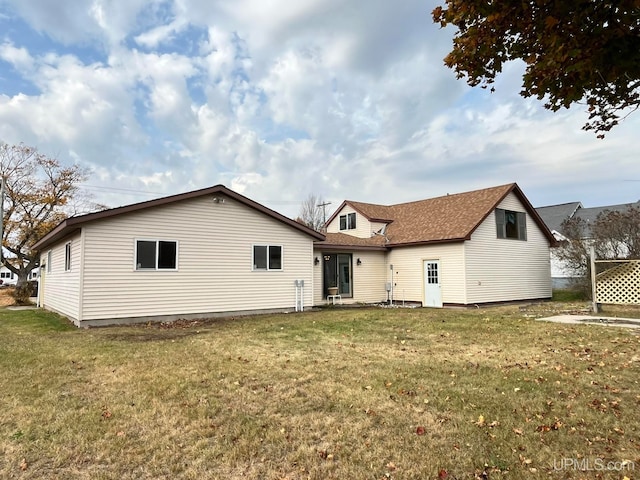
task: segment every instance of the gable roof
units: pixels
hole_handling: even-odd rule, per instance
[[[387,206],[349,201],[345,201],[331,217],[328,222],[334,219],[346,204],[348,205],[371,221],[388,223],[385,233],[387,247],[450,242],[469,240],[472,234],[478,227],[508,194],[513,193],[520,200],[531,217],[551,243],[555,244],[555,238],[516,184],[505,185],[429,199]],[[337,244],[348,246],[343,237],[335,237],[335,234],[328,234],[325,244]],[[342,234],[345,238],[352,236]]]
[[[317,240],[325,240],[323,234],[289,218],[221,185],[211,187],[124,206],[83,215],[71,217],[64,220],[32,246],[34,250],[40,250],[79,230],[86,223],[148,209],[209,195],[224,195],[264,214],[303,233],[311,236]]]
[[[536,210],[548,228],[552,231],[560,232],[561,226],[564,221],[570,218],[575,214],[577,210],[582,208],[582,204],[579,202],[570,202],[568,203],[539,207]]]

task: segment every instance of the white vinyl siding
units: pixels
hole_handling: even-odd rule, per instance
[[[327,226],[327,233],[342,233],[354,236],[360,238],[367,238],[371,237],[372,228],[371,227],[371,222],[348,205],[345,205],[342,209]],[[351,214],[349,213],[355,213],[356,217],[356,229],[350,229],[340,230],[340,216]]]
[[[206,196],[98,221],[85,226],[85,258],[83,320],[242,311],[293,308],[295,304],[295,280],[305,280],[304,306],[311,306],[313,287],[312,238],[255,210],[228,198],[224,202],[214,203],[211,197]],[[134,258],[134,241],[138,238],[172,239],[179,243],[178,258],[179,270],[136,271],[132,269]],[[254,245],[282,245],[285,268],[268,275],[257,275],[252,266]]]
[[[378,222],[370,222],[370,235],[368,236],[373,236],[377,233],[381,231],[381,230],[384,231],[384,229],[387,225],[386,223]]]
[[[461,304],[465,303],[466,294],[465,287],[465,272],[464,257],[465,247],[463,242],[442,244],[405,247],[395,247],[389,254],[389,264],[393,265],[394,301],[409,301],[424,302],[424,282],[423,261],[428,260],[440,260],[442,299],[443,303]]]
[[[45,274],[46,284],[44,290],[43,306],[64,314],[73,320],[77,320],[80,316],[80,304],[81,254],[81,235],[77,234],[69,240],[57,244],[46,253],[47,269]],[[67,247],[69,250],[71,263],[69,271],[65,269]]]
[[[353,297],[349,298],[343,296],[342,303],[376,303],[386,300],[386,296],[385,283],[389,281],[386,274],[388,267],[386,261],[386,252],[382,251],[346,251],[342,253],[348,253],[352,254],[352,287]],[[314,267],[314,304],[319,305],[325,303],[326,299],[323,290],[322,250],[314,250],[314,257],[320,258],[320,263]],[[361,259],[361,265],[357,265],[357,259]]]
[[[503,239],[497,238],[495,210],[485,220],[472,235],[471,240],[467,242],[465,250],[467,267],[467,304],[503,301],[546,298],[551,296],[549,242],[537,225],[526,213],[527,241],[515,241],[509,238]],[[525,212],[525,208],[512,192],[500,204],[498,208],[516,212]]]

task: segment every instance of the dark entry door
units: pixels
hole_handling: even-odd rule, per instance
[[[345,297],[352,297],[352,254],[332,254],[323,254],[324,270],[324,293],[327,294],[329,287],[338,287],[338,293]]]

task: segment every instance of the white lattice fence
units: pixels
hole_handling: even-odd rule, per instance
[[[609,304],[640,304],[640,260],[626,261],[625,262],[608,269],[596,276],[596,295],[598,303]]]

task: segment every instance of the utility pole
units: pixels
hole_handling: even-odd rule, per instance
[[[333,202],[324,202],[322,203],[317,205],[317,207],[322,207],[323,211],[323,225],[326,224],[326,206],[330,205]]]

